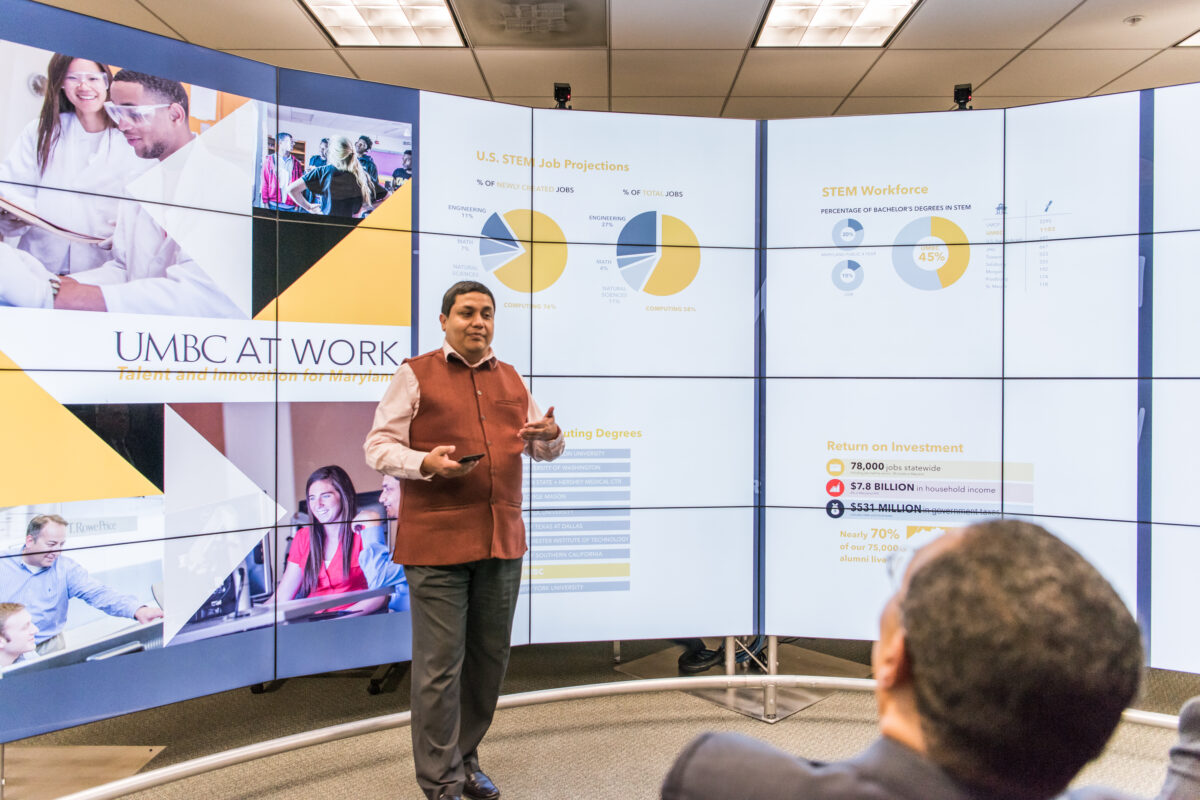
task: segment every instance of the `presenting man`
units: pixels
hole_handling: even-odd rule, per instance
[[[783,798],[966,800],[1041,800],[1061,792],[1081,768],[1100,753],[1138,687],[1144,659],[1138,625],[1109,583],[1079,554],[1035,524],[1011,520],[985,522],[946,535],[918,551],[881,615],[879,638],[872,651],[881,738],[859,755],[844,762],[820,763],[793,757],[752,739],[729,734],[706,734],[691,744],[678,759],[661,789],[664,800]],[[1094,790],[1088,798],[1117,797]]]
[[[417,781],[429,799],[466,797],[485,800],[499,797],[499,790],[480,769],[477,748],[491,722],[506,665],[526,543],[521,508],[522,452],[537,460],[554,460],[563,451],[563,436],[551,409],[543,416],[515,368],[497,360],[491,349],[495,303],[490,289],[476,281],[462,281],[445,292],[440,318],[446,341],[440,349],[405,361],[398,369],[377,410],[373,428],[364,446],[369,466],[404,480],[394,559],[406,567],[412,610],[412,738]]]
[[[19,602],[28,610],[37,629],[37,650],[41,655],[63,649],[65,645],[61,634],[66,624],[69,598],[77,598],[112,616],[132,618],[141,623],[146,623],[163,617],[162,610],[143,604],[134,596],[121,593],[91,578],[85,569],[72,559],[61,555],[67,536],[67,521],[58,515],[37,515],[29,522],[23,546],[10,552],[10,557],[0,558],[0,602]]]

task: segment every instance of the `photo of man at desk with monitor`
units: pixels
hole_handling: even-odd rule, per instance
[[[61,554],[67,539],[68,521],[56,514],[40,514],[29,520],[23,545],[10,549],[0,561],[0,602],[20,603],[27,609],[38,632],[36,640],[38,653],[44,655],[64,649],[67,645],[62,633],[66,627],[70,598],[77,598],[111,616],[129,618],[145,625],[164,616],[162,610],[93,579],[77,561]]]

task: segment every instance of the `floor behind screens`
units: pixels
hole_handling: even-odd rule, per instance
[[[863,748],[876,736],[874,700],[868,693],[838,692],[776,725],[768,725],[680,692],[584,700],[500,711],[481,751],[484,765],[509,798],[598,797],[653,798],[676,753],[696,734],[711,729],[738,731],[767,740],[791,752],[817,759],[845,758]],[[350,670],[288,680],[264,695],[240,689],[123,716],[12,743],[9,749],[27,745],[128,745],[164,747],[145,769],[153,769],[281,736],[409,709],[409,680],[405,673],[390,690],[374,696],[367,693],[370,670]],[[363,797],[420,798],[412,773],[409,730],[397,729],[280,755],[139,793],[138,800],[181,798],[310,798]],[[611,642],[526,646],[514,650],[503,693],[626,680],[615,668]],[[1080,782],[1104,784],[1142,796],[1153,796],[1161,782],[1174,732],[1123,724],[1102,759],[1085,769]],[[1187,698],[1200,694],[1200,675],[1149,669],[1137,708],[1174,715]],[[794,639],[793,644],[860,663],[869,663],[870,643],[853,641]],[[664,641],[622,642],[622,662],[644,657],[674,645]]]

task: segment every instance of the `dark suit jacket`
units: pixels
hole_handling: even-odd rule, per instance
[[[989,795],[955,782],[936,765],[914,751],[890,739],[881,737],[859,755],[842,762],[820,763],[794,757],[764,743],[741,735],[708,733],[695,740],[681,754],[662,785],[662,800],[988,800]],[[1106,789],[1088,789],[1067,794],[1069,800],[1130,800],[1129,796]],[[1169,800],[1185,800],[1182,795]],[[1198,800],[1194,794],[1185,799]]]
[[[1178,743],[1171,751],[1167,778],[1158,800],[1200,800],[1200,696],[1187,701],[1180,714],[1180,735]]]

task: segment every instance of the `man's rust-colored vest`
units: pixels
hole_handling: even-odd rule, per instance
[[[526,551],[525,528],[521,510],[524,442],[517,433],[527,420],[529,394],[515,368],[494,358],[473,369],[456,358],[446,359],[441,349],[406,360],[416,376],[419,387],[419,406],[410,426],[410,447],[427,452],[440,445],[455,445],[452,458],[478,453],[486,455],[467,476],[449,479],[435,476],[429,481],[410,480],[403,483],[394,559],[399,564],[427,566],[464,563],[487,558],[520,558]]]

